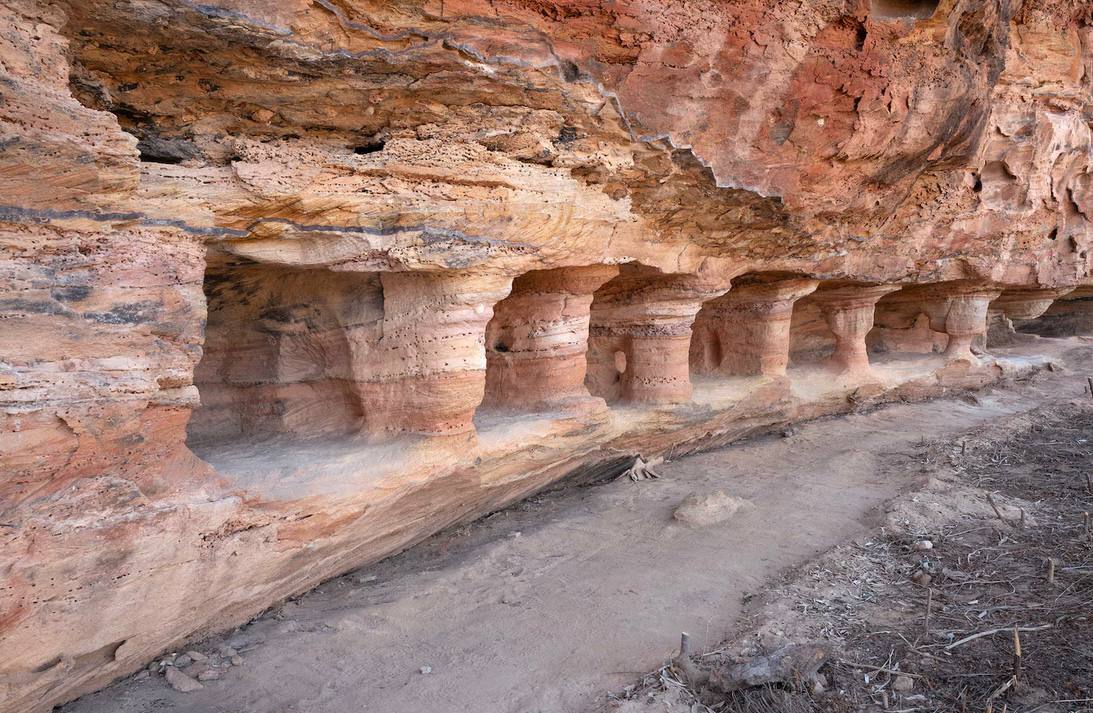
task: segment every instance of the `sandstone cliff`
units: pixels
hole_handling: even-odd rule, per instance
[[[850,400],[928,394],[987,382],[1006,370],[982,352],[987,325],[1035,318],[1090,277],[1093,207],[1093,9],[1084,0],[571,0],[55,0],[0,0],[0,651],[0,710],[41,710],[104,684],[187,637],[244,620],[272,602],[534,491],[573,471],[615,473],[636,455],[694,448],[787,420],[846,409]],[[1073,322],[1088,298],[1081,290],[1055,311]],[[914,373],[885,366],[901,357]]]

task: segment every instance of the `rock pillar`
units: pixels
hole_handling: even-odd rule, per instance
[[[894,285],[848,285],[822,288],[813,294],[812,298],[819,308],[828,326],[834,334],[836,342],[834,350],[828,360],[828,365],[831,370],[841,374],[866,374],[869,370],[869,364],[866,337],[873,326],[875,305],[881,297],[900,288]]]
[[[991,301],[999,297],[1001,290],[980,285],[961,283],[950,283],[927,288],[928,295],[924,304],[924,310],[930,320],[930,329],[947,333],[948,341],[944,354],[949,361],[968,361],[974,364],[979,361],[972,352],[973,341],[986,335],[988,309]]]
[[[486,360],[484,347],[486,326],[493,315],[493,306],[510,292],[511,276],[463,272],[440,273],[398,272],[382,274],[384,309],[381,337],[377,343],[355,344],[354,365],[358,389],[369,432],[390,431],[448,435],[473,431],[473,414],[484,397]]]
[[[814,291],[819,283],[815,280],[792,279],[732,286],[732,291],[705,304],[696,320],[691,348],[691,365],[698,373],[781,376],[785,375],[789,359],[790,329],[793,306],[797,300]]]
[[[590,336],[590,359],[588,383],[590,391],[611,401],[660,404],[689,402],[692,395],[689,358],[692,324],[703,303],[727,291],[727,282],[723,285],[711,284],[695,276],[667,275],[650,271],[627,270],[606,285],[597,293],[592,310]]]
[[[530,272],[514,280],[511,295],[496,305],[486,333],[486,353],[487,363],[484,406],[528,410],[541,410],[588,405],[591,397],[585,385],[590,311],[594,291],[619,273],[616,266],[589,266]]]

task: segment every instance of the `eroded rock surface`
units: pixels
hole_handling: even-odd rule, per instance
[[[1081,0],[874,0],[609,2],[292,0],[0,0],[0,590],[0,708],[38,711],[100,686],[187,638],[243,620],[270,603],[541,488],[568,473],[684,450],[872,399],[919,396],[988,383],[1012,368],[986,354],[987,323],[1064,334],[1087,325],[1092,205],[1093,17]]]

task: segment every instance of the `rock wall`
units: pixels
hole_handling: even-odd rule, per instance
[[[579,472],[585,479],[618,473],[637,456],[680,453],[795,419],[845,410],[864,401],[932,395],[996,380],[1011,367],[984,352],[988,333],[1013,342],[1013,324],[1056,336],[1087,327],[1093,212],[1093,12],[1083,0],[648,0],[548,2],[537,0],[0,0],[0,651],[0,711],[39,711],[100,686],[186,639],[244,620],[271,603]]]

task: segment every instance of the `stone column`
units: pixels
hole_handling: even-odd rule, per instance
[[[598,265],[529,272],[516,279],[510,295],[496,305],[486,333],[486,353],[487,363],[484,405],[495,408],[538,410],[589,406],[592,399],[585,385],[590,311],[594,291],[618,274],[618,267]],[[596,399],[601,408],[604,401]]]
[[[376,344],[355,344],[354,370],[367,428],[370,432],[390,431],[445,435],[473,432],[473,413],[484,397],[486,362],[484,344],[486,326],[493,314],[493,306],[510,292],[511,277],[487,273],[461,272],[394,272],[382,274],[384,309],[382,335]]]
[[[870,368],[866,343],[866,336],[873,326],[875,303],[885,295],[900,288],[895,285],[849,285],[826,288],[821,287],[812,297],[836,339],[835,349],[828,361],[829,368],[839,374],[867,374]]]
[[[705,304],[696,320],[694,340],[691,347],[691,363],[699,372],[735,375],[785,376],[789,359],[790,329],[793,307],[797,300],[814,291],[819,283],[809,279],[791,279],[734,286],[729,292]]]
[[[927,288],[928,296],[924,304],[924,310],[930,320],[930,329],[947,333],[948,341],[944,354],[949,361],[968,361],[974,364],[979,361],[972,351],[972,344],[977,338],[986,337],[988,305],[1002,293],[1000,289],[968,283],[948,283]]]
[[[678,333],[631,335],[626,361],[628,367],[623,376],[622,400],[634,403],[672,404],[690,402],[693,392],[689,371],[689,356],[690,336],[689,325],[683,326],[685,320],[680,320]],[[698,311],[697,305],[693,313]]]
[[[710,283],[692,275],[666,275],[646,270],[629,270],[609,283],[597,294],[592,310],[590,345],[595,362],[589,376],[590,391],[611,400],[635,403],[667,404],[688,402],[692,395],[689,359],[692,324],[703,302],[726,292],[729,286]]]

